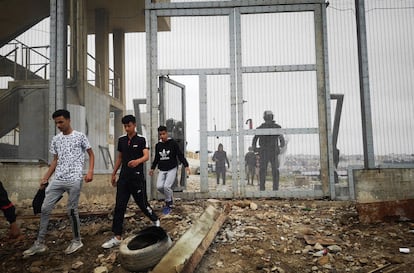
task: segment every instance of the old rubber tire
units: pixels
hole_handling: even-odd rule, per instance
[[[122,267],[129,271],[144,271],[155,266],[167,252],[172,245],[172,241],[168,234],[160,227],[153,226],[144,229],[134,235],[128,237],[121,243],[120,248],[119,256]]]

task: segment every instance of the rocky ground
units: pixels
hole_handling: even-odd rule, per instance
[[[195,272],[200,273],[269,272],[307,272],[311,273],[328,272],[414,272],[414,225],[410,220],[372,224],[360,224],[354,203],[346,202],[299,200],[217,200],[177,201],[172,214],[161,218],[161,225],[168,233],[173,241],[177,241],[182,235],[198,218],[210,203],[222,209],[227,203],[232,207],[226,221],[207,251]],[[32,217],[31,207],[20,208],[19,222],[25,235],[16,240],[7,239],[7,224],[3,217],[0,223],[0,272],[5,273],[39,272],[46,273],[58,272],[75,273],[109,272],[120,273],[128,272],[120,265],[117,249],[103,250],[100,245],[111,236],[111,208],[99,207],[92,208],[81,207],[81,231],[83,235],[84,248],[69,256],[63,253],[71,238],[71,229],[65,217],[52,217],[47,238],[48,252],[42,255],[26,258],[22,258],[22,252],[31,246],[36,236],[39,221],[38,217]],[[152,223],[139,212],[135,206],[131,205],[125,219],[126,236],[131,235]],[[153,207],[160,213],[162,204],[152,200]],[[407,254],[399,252],[401,247],[408,247],[411,252]],[[53,213],[64,213],[64,207],[58,207]]]

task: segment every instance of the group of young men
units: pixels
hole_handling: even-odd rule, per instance
[[[74,253],[83,246],[80,233],[80,225],[78,207],[79,198],[83,182],[87,183],[93,181],[95,157],[88,139],[84,134],[73,129],[70,122],[70,112],[63,108],[54,112],[52,116],[60,133],[53,137],[49,151],[53,155],[53,159],[47,171],[40,182],[40,188],[45,188],[45,197],[41,208],[40,223],[37,238],[32,246],[23,252],[23,256],[30,256],[47,251],[45,240],[50,214],[64,192],[68,193],[67,211],[71,225],[73,237],[69,245],[65,250],[66,254]],[[102,248],[109,248],[119,245],[122,240],[124,216],[131,195],[143,213],[152,221],[154,226],[160,226],[159,218],[150,205],[147,199],[146,188],[146,183],[143,163],[149,160],[149,149],[145,137],[137,134],[135,116],[127,115],[121,118],[126,134],[119,138],[117,148],[118,154],[112,174],[111,183],[117,189],[115,207],[112,227],[113,237],[102,244]],[[184,165],[186,172],[190,174],[189,165],[178,145],[173,139],[169,138],[166,126],[160,126],[158,130],[161,141],[155,145],[155,157],[152,163],[149,175],[153,175],[156,167],[158,166],[159,172],[157,183],[157,189],[165,195],[165,206],[163,210],[163,214],[169,214],[173,206],[173,193],[172,186],[175,180],[178,167],[178,160]],[[16,221],[16,216],[14,206],[7,197],[7,193],[0,182],[0,207],[10,224],[10,238],[16,238],[21,234]],[[83,171],[85,160],[85,152],[89,156],[87,173],[83,177]],[[120,172],[117,180],[117,173],[120,168]],[[49,181],[53,174],[53,180]]]

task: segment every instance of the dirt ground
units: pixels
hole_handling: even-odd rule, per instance
[[[199,217],[208,205],[214,204],[219,210],[229,203],[231,210],[227,219],[195,271],[197,273],[272,272],[367,272],[414,272],[414,224],[406,220],[385,223],[363,224],[359,222],[354,203],[319,200],[283,200],[256,199],[252,200],[218,200],[176,201],[176,205],[171,215],[162,217],[161,224],[175,243]],[[0,257],[0,272],[5,273],[40,272],[44,273],[61,272],[79,272],[92,273],[99,268],[106,268],[108,272],[120,273],[129,272],[121,267],[117,254],[119,249],[104,250],[100,245],[111,236],[111,208],[97,207],[92,210],[100,213],[91,213],[91,208],[81,207],[81,231],[83,238],[84,247],[70,256],[63,253],[71,238],[71,229],[66,217],[52,217],[47,238],[48,251],[44,254],[27,258],[22,258],[22,252],[31,246],[36,237],[39,221],[39,217],[32,217],[31,207],[20,208],[19,220],[24,236],[15,241],[7,238],[8,225],[4,218],[0,219],[0,236],[1,240]],[[133,234],[152,223],[132,204],[126,216],[125,225],[125,237]],[[153,208],[161,215],[161,202],[151,201]],[[406,254],[399,251],[402,246],[410,249],[410,253]],[[54,214],[64,213],[63,207],[55,209]]]

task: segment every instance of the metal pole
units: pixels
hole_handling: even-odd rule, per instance
[[[375,168],[375,163],[373,143],[372,117],[371,112],[371,105],[369,84],[368,59],[365,14],[365,0],[355,0],[357,34],[358,52],[358,56],[360,85],[361,107],[362,130],[363,138],[364,166],[367,169]]]

